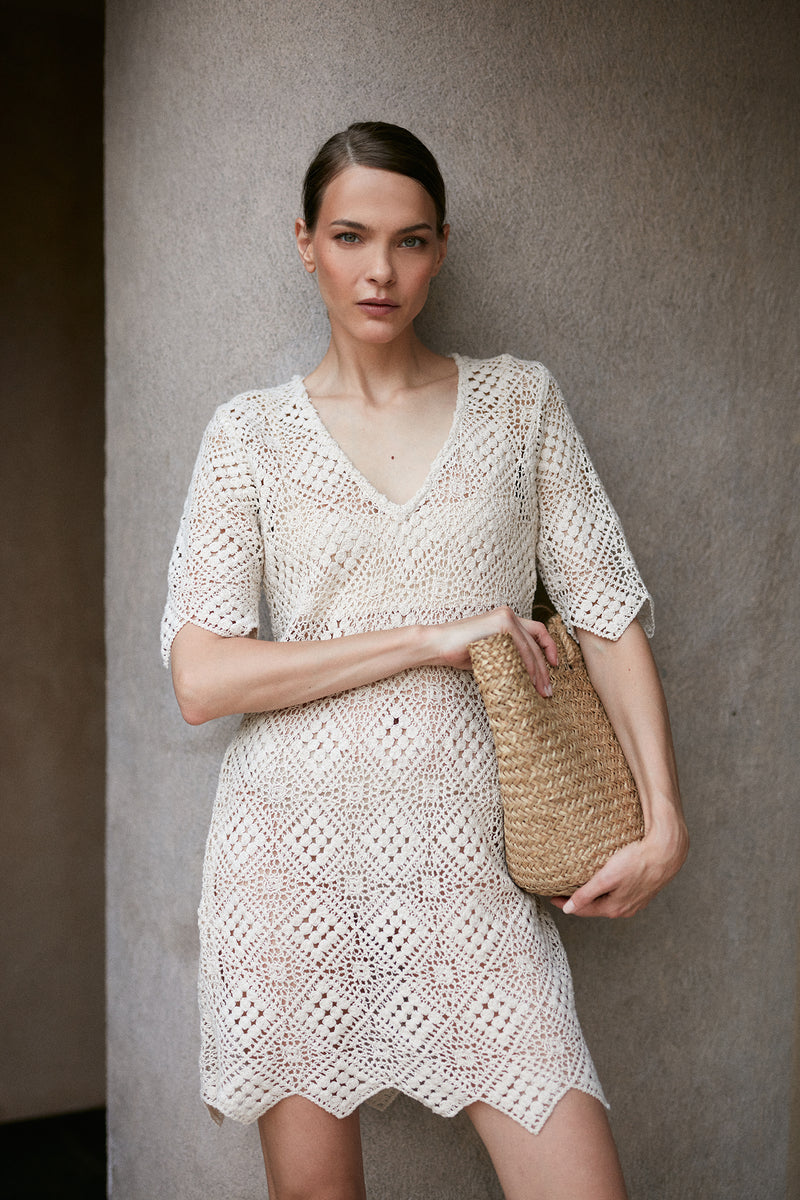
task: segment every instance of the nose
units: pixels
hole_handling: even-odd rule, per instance
[[[394,281],[394,268],[389,248],[376,245],[368,265],[367,276],[370,281],[380,286],[385,286]]]

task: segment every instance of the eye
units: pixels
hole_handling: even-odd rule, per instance
[[[409,235],[401,241],[400,246],[406,248],[417,248],[426,245],[425,239],[416,235]]]
[[[345,231],[335,235],[334,239],[349,245],[357,243],[359,239],[357,234],[351,231]]]

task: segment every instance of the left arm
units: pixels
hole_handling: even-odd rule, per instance
[[[601,699],[624,752],[640,793],[646,833],[643,839],[622,849],[569,899],[555,898],[553,902],[565,912],[583,916],[630,916],[645,907],[679,870],[688,853],[688,835],[683,818],[674,753],[665,698],[645,633],[634,619],[616,642],[580,629],[576,630],[591,681]]]

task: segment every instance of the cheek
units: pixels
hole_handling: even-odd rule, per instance
[[[432,279],[438,271],[441,266],[440,247],[437,242],[430,248],[430,252],[426,257],[424,265],[421,264],[420,269],[425,275],[428,281]]]
[[[419,264],[409,276],[409,283],[411,283],[415,290],[422,292],[427,292],[432,276],[434,266],[431,262],[427,261],[423,264]]]
[[[321,255],[318,259],[318,274],[333,288],[352,285],[353,280],[357,277],[358,271],[354,256],[348,259],[344,255],[329,252]]]

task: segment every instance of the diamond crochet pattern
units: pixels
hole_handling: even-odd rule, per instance
[[[369,685],[288,709],[246,715],[224,758],[207,847],[200,912],[203,1095],[213,1114],[250,1123],[283,1097],[301,1095],[342,1117],[367,1100],[384,1105],[398,1090],[446,1116],[482,1099],[535,1132],[570,1087],[604,1098],[574,1010],[570,972],[555,926],[540,902],[517,889],[505,870],[497,770],[486,713],[470,672],[421,666]],[[245,393],[219,408],[204,436],[170,566],[170,590],[161,633],[166,662],[174,635],[186,621],[223,636],[244,637],[257,628],[260,601],[266,597],[274,639],[312,640],[414,624],[435,624],[505,606],[529,616],[538,573],[567,625],[616,639],[638,613],[651,633],[652,607],[618,521],[552,378],[542,365],[504,356],[482,362],[456,356],[460,385],[451,431],[418,493],[404,505],[393,504],[361,475],[325,429],[299,377],[275,389]]]

